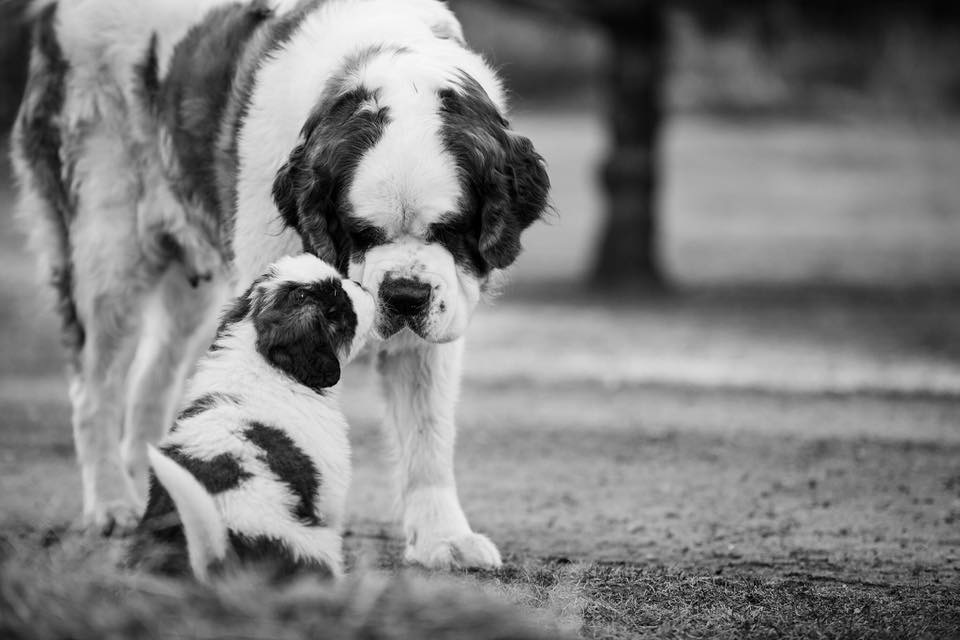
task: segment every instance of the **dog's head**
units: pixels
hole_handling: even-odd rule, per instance
[[[336,269],[314,256],[305,254],[282,258],[268,268],[228,310],[221,323],[221,333],[237,322],[250,321],[255,329],[257,352],[268,362],[306,386],[316,390],[334,386],[340,379],[341,363],[346,363],[362,348],[374,325],[376,305],[373,296],[357,283],[341,277]]]
[[[503,114],[503,98],[499,82],[483,61],[452,37],[434,40],[425,51],[401,47],[376,47],[364,50],[347,61],[303,127],[300,140],[276,176],[272,193],[285,222],[301,234],[306,250],[327,258],[378,296],[383,312],[378,321],[378,333],[388,337],[406,326],[428,342],[443,342],[459,338],[492,276],[513,263],[521,250],[520,233],[541,216],[547,204],[549,181],[543,160],[528,139],[512,131]]]

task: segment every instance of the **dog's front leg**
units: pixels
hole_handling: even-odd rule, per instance
[[[387,405],[385,430],[395,467],[404,534],[406,538],[405,561],[435,569],[456,567],[493,568],[501,565],[500,555],[495,545],[486,537],[472,531],[461,507],[457,493],[453,468],[455,429],[454,415],[459,389],[463,343],[462,338],[452,343],[439,345],[420,343],[385,349],[380,353],[378,367],[382,375]]]

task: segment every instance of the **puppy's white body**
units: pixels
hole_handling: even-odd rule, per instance
[[[292,384],[289,378],[269,365],[252,348],[256,338],[252,324],[248,321],[240,324],[230,335],[220,339],[221,349],[201,360],[196,373],[188,385],[187,401],[211,394],[223,394],[241,399],[240,405],[227,402],[184,420],[162,442],[164,446],[178,446],[184,454],[206,461],[226,453],[234,456],[243,470],[252,475],[234,488],[212,496],[224,528],[252,537],[260,536],[282,542],[297,559],[321,563],[339,575],[342,565],[341,538],[346,498],[351,476],[350,455],[346,421],[339,407],[338,390],[330,387],[321,395],[301,385]],[[298,498],[278,479],[263,460],[264,452],[244,437],[244,429],[253,421],[281,429],[316,466],[321,480],[316,500],[317,518],[324,526],[309,526],[297,520],[293,515]],[[189,551],[194,572],[200,571],[223,557],[203,557],[208,548],[190,546]],[[160,471],[155,468],[159,481],[170,490]],[[209,532],[207,538],[216,538],[216,532]],[[189,525],[184,518],[187,531],[189,544]]]
[[[230,547],[229,534],[270,547],[292,563],[323,567],[338,576],[342,571],[342,526],[351,473],[347,423],[339,407],[338,372],[323,389],[308,386],[286,359],[275,360],[273,348],[300,349],[315,341],[328,345],[331,359],[345,363],[363,347],[374,322],[374,301],[354,282],[342,281],[336,270],[314,257],[307,254],[278,261],[233,304],[241,312],[227,310],[217,338],[188,384],[183,410],[173,430],[149,453],[158,483],[169,493],[180,515],[191,566],[196,576],[205,580],[209,567],[225,559]],[[144,522],[148,530],[155,518],[164,516],[162,496],[153,488]],[[330,284],[323,300],[305,294],[304,301],[291,303],[284,286],[295,292]],[[170,451],[194,468],[193,474],[169,456]],[[202,482],[218,486],[214,493],[205,488]],[[323,362],[306,361],[308,367]]]

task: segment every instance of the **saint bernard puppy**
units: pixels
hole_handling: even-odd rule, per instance
[[[135,547],[148,554],[154,542],[173,548],[171,561],[187,557],[195,576],[202,580],[231,557],[241,561],[270,561],[274,570],[290,572],[309,567],[339,576],[342,572],[342,529],[351,469],[347,425],[338,401],[341,369],[365,343],[373,325],[376,303],[370,294],[313,255],[281,258],[226,310],[215,339],[190,380],[182,408],[173,427],[156,448],[147,449],[152,471],[147,507],[138,531],[143,542]]]
[[[453,470],[455,418],[465,331],[478,301],[521,251],[520,233],[541,216],[547,203],[549,182],[541,156],[507,124],[504,91],[492,68],[465,45],[460,25],[445,4],[436,0],[38,0],[29,78],[14,134],[13,158],[21,189],[20,211],[58,297],[68,351],[74,435],[82,477],[84,521],[103,532],[126,530],[136,523],[146,493],[147,443],[157,441],[172,423],[185,379],[216,333],[218,309],[278,257],[306,250],[325,259],[375,294],[383,309],[376,331],[384,339],[375,347],[387,403],[384,429],[394,465],[407,561],[430,567],[498,567],[499,552],[487,538],[472,531],[458,499]]]

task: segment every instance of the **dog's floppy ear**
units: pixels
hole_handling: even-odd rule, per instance
[[[285,224],[296,231],[301,237],[304,251],[312,254],[338,267],[343,274],[350,255],[349,237],[343,228],[335,202],[336,188],[335,178],[324,163],[320,163],[316,171],[311,168],[307,152],[307,144],[305,140],[291,151],[288,159],[276,174],[272,189],[272,195]]]
[[[505,160],[502,167],[494,170],[487,187],[481,214],[481,231],[479,246],[482,257],[491,267],[503,269],[515,262],[521,250],[520,234],[543,214],[546,207],[550,183],[543,158],[537,153],[529,139],[506,130]]]
[[[265,303],[254,311],[254,325],[257,332],[257,350],[268,362],[292,377],[300,383],[316,391],[336,385],[340,379],[341,372],[339,360],[327,332],[313,314],[287,305],[272,303]]]
[[[339,193],[343,187],[328,160],[318,163],[300,197],[299,209],[304,212],[313,212],[313,215],[307,214],[301,217],[301,226],[304,238],[323,238],[327,243],[322,247],[316,247],[310,252],[336,267],[342,275],[346,275],[352,248],[350,237],[344,226],[338,202]]]
[[[305,143],[296,145],[289,155],[288,159],[277,172],[272,187],[272,196],[285,224],[302,235],[302,231],[300,227],[298,207],[298,190],[299,176],[302,171],[305,160]]]

